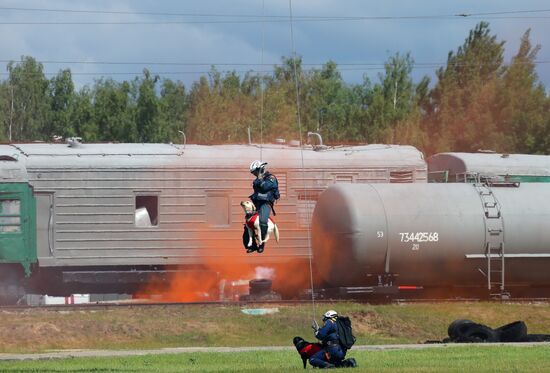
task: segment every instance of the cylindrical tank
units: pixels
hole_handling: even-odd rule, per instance
[[[330,188],[320,195],[312,217],[312,238],[313,262],[325,283],[334,286],[364,285],[373,276],[393,274],[398,285],[436,286],[488,286],[488,275],[497,283],[500,276],[499,256],[503,251],[505,286],[550,286],[550,187],[543,183],[530,183],[513,186],[491,187],[472,184],[342,184]],[[489,261],[486,254],[489,246],[493,253]],[[493,274],[488,271],[491,263]]]

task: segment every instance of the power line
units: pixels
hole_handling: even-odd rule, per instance
[[[279,19],[285,21],[289,21],[290,17],[287,15],[229,14],[207,13],[175,12],[128,11],[119,11],[115,10],[111,11],[102,10],[78,9],[31,8],[15,7],[0,7],[1,10],[28,12],[70,13],[79,14],[101,14],[124,15],[139,15],[162,16],[189,17],[234,18],[256,18],[264,20],[269,19]],[[307,19],[316,20],[339,19],[343,20],[370,19],[418,19],[448,17],[471,17],[501,15],[522,14],[545,13],[550,12],[550,9],[535,9],[531,10],[516,10],[508,11],[460,13],[456,14],[425,15],[407,16],[366,16],[362,17],[352,16],[300,16],[294,15],[293,21]]]
[[[287,23],[287,20],[266,20],[255,19],[251,20],[206,20],[184,21],[94,21],[90,22],[74,21],[28,21],[22,22],[12,21],[0,22],[0,25],[8,25],[12,26],[27,25],[54,25],[79,26],[102,25],[125,25],[129,26],[134,25],[171,25],[194,24],[252,24],[265,22],[266,23]],[[293,22],[329,22],[374,20],[375,18],[362,17],[350,18],[336,18],[317,19],[298,19]],[[402,17],[401,19],[420,19],[420,17]],[[399,19],[396,17],[384,17],[376,19]]]
[[[156,66],[185,66],[189,67],[218,66],[227,66],[244,67],[248,66],[255,67],[283,67],[287,65],[279,63],[256,63],[222,62],[188,62],[144,61],[96,61],[74,60],[35,60],[39,63],[43,64],[92,65],[134,65],[145,66],[149,65]],[[367,62],[341,63],[335,62],[338,67],[343,66],[347,67],[368,68],[385,68],[385,62]],[[423,68],[428,68],[446,65],[447,61],[440,61],[438,62],[415,62],[412,67]],[[323,67],[326,63],[302,63],[301,66],[318,67]],[[0,59],[0,63],[9,63],[11,62],[18,63],[23,61],[11,59]],[[549,64],[550,60],[535,60],[528,63],[539,64]],[[457,63],[453,66],[465,66],[468,64],[462,63]],[[257,71],[262,72],[259,70],[252,69],[246,71]],[[137,72],[140,74],[143,72]]]
[[[66,22],[54,21],[46,22],[42,21],[32,22],[0,22],[0,26],[24,26],[28,25],[49,26],[61,25],[66,26],[89,26],[112,25],[130,26],[135,25],[172,25],[195,24],[252,24],[264,22],[267,23],[287,23],[287,20],[261,20],[232,20],[210,21],[120,21],[74,22]],[[435,19],[439,20],[450,19],[456,19],[460,17],[472,19],[486,20],[518,19],[545,20],[550,19],[550,16],[536,16],[532,17],[522,16],[482,17],[478,16],[468,16],[464,17],[460,15],[441,17],[423,17],[419,16],[415,17],[372,17],[338,18],[312,19],[297,19],[293,22],[332,22],[355,21],[384,20],[418,20]]]
[[[181,62],[143,61],[139,62],[133,61],[97,61],[75,60],[37,60],[37,62],[44,64],[80,64],[103,65],[155,65],[178,66],[270,66],[277,65],[277,63],[269,64],[271,63],[235,63],[203,62]],[[16,60],[0,59],[0,63],[20,62]]]
[[[466,17],[471,16],[477,16],[496,15],[515,14],[536,13],[541,13],[550,12],[550,9],[539,9],[537,10],[523,10],[509,11],[491,12],[487,12],[467,13],[458,14],[456,15]]]
[[[250,19],[240,20],[199,20],[177,21],[167,21],[163,20],[155,21],[4,21],[0,22],[0,26],[19,26],[32,25],[53,26],[57,25],[72,26],[84,26],[117,25],[127,26],[138,25],[148,25],[152,26],[161,25],[205,24],[241,24],[270,23],[287,23],[288,19]],[[300,18],[294,19],[294,22],[337,22],[385,20],[427,20],[432,19],[436,20],[463,19],[497,20],[498,19],[520,19],[543,20],[550,19],[550,16],[480,16],[472,14],[456,14],[454,15],[424,16],[402,16],[338,17]]]
[[[141,76],[143,72],[71,72],[71,76],[96,76],[100,77],[105,76]],[[207,75],[212,71],[160,71],[158,72],[150,72],[151,75],[165,76],[172,75],[194,75],[198,74]],[[221,73],[227,73],[244,74],[248,73],[257,74],[270,74],[274,72],[270,70],[243,70],[239,71],[231,70],[219,71]],[[368,68],[357,68],[339,69],[340,72],[353,72],[376,71],[383,71],[385,67],[372,67]],[[429,66],[412,68],[414,70],[425,70],[443,67],[445,67],[441,65],[431,67]],[[55,76],[59,74],[59,72],[43,72],[43,76]],[[0,76],[9,76],[10,74],[6,72],[1,72]],[[302,72],[313,72],[313,69],[306,69]],[[36,73],[29,73],[25,75],[36,75]],[[461,65],[453,64],[453,66],[465,66]]]
[[[181,66],[283,66],[282,64],[277,62],[271,63],[254,63],[208,62],[177,62],[155,61],[97,61],[75,60],[35,60],[42,64],[73,64],[96,65],[148,65]],[[337,64],[340,65],[380,65],[380,63],[351,63],[349,64]],[[0,59],[0,63],[21,62],[20,60],[12,59]],[[309,66],[321,66],[325,63],[302,63],[302,65]]]
[[[163,12],[127,11],[116,11],[94,10],[63,9],[37,8],[6,7],[0,7],[0,10],[18,11],[39,12],[69,13],[90,14],[101,14],[124,15],[141,15],[164,16],[191,17],[244,17],[242,18],[251,17],[259,17],[258,15],[238,14],[227,14],[195,13]],[[271,18],[280,17],[278,18],[283,18],[286,16],[264,16]]]
[[[142,75],[143,72],[71,72],[71,75],[90,76],[100,76],[133,75]],[[158,72],[150,71],[150,75],[175,75],[198,74],[208,74],[212,71],[156,71]],[[273,70],[223,70],[217,72],[224,73],[235,73],[240,74],[251,73],[255,74],[259,73],[268,74],[273,73]],[[340,71],[356,71],[379,70],[383,70],[385,67],[371,67],[369,68],[343,69]],[[60,73],[58,72],[42,72],[45,76],[57,75]],[[302,72],[310,72],[315,71],[312,69],[303,69]],[[2,72],[0,75],[7,76],[10,72]],[[37,73],[27,73],[30,75],[34,75]]]

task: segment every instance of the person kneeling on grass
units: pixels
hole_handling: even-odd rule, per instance
[[[302,359],[303,364],[303,368],[305,369],[312,356],[319,352],[323,350],[323,346],[319,343],[313,343],[306,341],[302,338],[298,336],[293,338],[293,343],[296,348]],[[337,368],[349,368],[356,367],[357,364],[354,358],[349,358],[335,364],[333,365]]]
[[[340,345],[338,331],[336,324],[336,320],[338,316],[337,312],[333,310],[328,310],[323,316],[324,325],[320,328],[318,328],[316,323],[312,326],[314,330],[316,339],[317,338],[321,343],[324,348],[313,355],[310,360],[312,366],[320,368],[334,368],[336,363],[341,362],[345,357],[345,352]]]

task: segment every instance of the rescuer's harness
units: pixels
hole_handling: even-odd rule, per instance
[[[246,226],[251,229],[253,230],[254,229],[254,225],[256,221],[259,217],[259,213],[257,212],[253,212],[255,213],[247,213],[246,216]],[[273,224],[274,222],[272,218],[268,218],[268,223],[270,220]]]
[[[246,214],[246,224],[248,228],[253,229],[254,229],[254,226],[255,222],[259,217],[259,213],[255,212],[257,213],[252,213],[252,215]]]

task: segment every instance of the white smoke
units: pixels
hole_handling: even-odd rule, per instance
[[[275,269],[267,267],[265,267],[259,266],[255,268],[255,278],[258,279],[273,279],[275,276]]]

